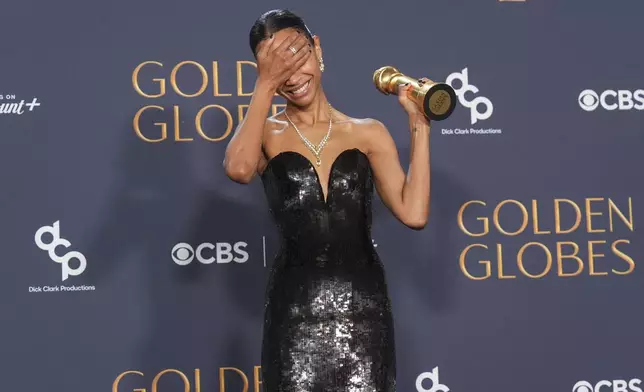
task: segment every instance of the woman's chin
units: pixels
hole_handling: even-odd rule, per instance
[[[309,105],[311,102],[313,100],[306,97],[301,97],[303,98],[295,99],[290,99],[290,102],[294,105],[298,107],[305,107]]]

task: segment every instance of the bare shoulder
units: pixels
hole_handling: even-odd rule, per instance
[[[372,118],[360,118],[352,117],[340,112],[335,111],[334,116],[334,123],[348,125],[344,128],[350,132],[355,134],[357,136],[372,136],[376,133],[387,132],[385,125],[379,120]]]
[[[371,118],[366,118],[358,120],[358,123],[361,131],[367,135],[365,136],[372,137],[380,135],[378,134],[389,133],[384,123],[377,119]]]
[[[288,122],[286,120],[283,116],[283,112],[279,112],[271,116],[266,119],[264,124],[263,139],[265,143],[274,144],[269,141],[276,140],[281,135],[283,135],[285,131],[289,126]]]
[[[382,146],[390,143],[391,137],[387,128],[382,121],[374,118],[355,118],[347,117],[345,121],[350,124],[351,133],[364,149],[367,152],[373,152]]]

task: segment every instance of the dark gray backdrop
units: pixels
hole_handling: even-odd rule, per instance
[[[406,118],[394,98],[379,94],[370,80],[375,68],[392,64],[408,75],[445,81],[451,73],[466,71],[471,89],[450,119],[432,125],[432,211],[429,226],[418,233],[404,227],[379,203],[375,204],[374,239],[385,265],[395,312],[399,391],[588,391],[604,379],[608,385],[594,391],[641,391],[638,380],[644,378],[642,313],[644,240],[635,231],[643,217],[642,157],[644,88],[641,22],[644,8],[641,2],[556,1],[367,1],[271,2],[163,1],[55,2],[23,0],[2,5],[0,52],[0,129],[2,248],[0,295],[2,299],[0,351],[3,390],[40,391],[184,391],[180,372],[190,379],[189,391],[196,392],[195,369],[199,372],[201,391],[219,391],[223,370],[226,391],[243,391],[243,378],[230,367],[243,372],[254,391],[253,367],[259,365],[264,287],[277,240],[258,179],[246,187],[227,180],[221,166],[227,140],[212,143],[198,136],[194,118],[205,105],[218,104],[230,111],[236,127],[238,105],[248,104],[250,97],[237,95],[236,62],[253,60],[247,43],[249,28],[257,16],[271,8],[292,7],[321,39],[326,67],[322,82],[333,105],[354,117],[376,117],[388,126],[398,145],[403,165],[407,166],[409,146]],[[183,244],[221,243],[221,260],[226,260],[226,244],[246,242],[247,262],[178,265],[173,260],[173,246]],[[62,281],[62,267],[35,243],[37,229],[57,223],[70,248],[58,247],[57,254],[80,251],[88,263],[83,273]],[[173,91],[170,81],[172,68],[185,60],[202,64],[209,77],[205,93],[188,99]],[[534,234],[532,202],[538,203],[539,230],[556,230],[555,199],[570,199],[580,210],[579,228],[570,234]],[[570,255],[576,243],[583,270],[575,277],[557,275],[557,242]],[[139,124],[148,138],[160,135],[154,122],[168,122],[168,139],[154,144],[141,140],[132,127],[138,109],[155,104],[166,110],[144,112]],[[228,124],[224,112],[213,109],[203,114],[203,130],[214,138],[222,135]],[[197,67],[186,65],[175,76],[185,93],[197,92],[202,80]],[[143,92],[159,92],[158,78],[166,79],[166,96],[145,99],[131,83],[136,66],[149,60],[164,64],[145,66],[137,78]],[[483,96],[494,106],[491,116],[474,122],[466,102]],[[467,272],[481,277],[486,267],[477,260],[490,260],[492,276],[482,280],[470,279],[458,264],[461,253],[470,244],[483,244],[466,255]],[[622,109],[610,110],[611,95],[600,104],[592,94],[579,98],[587,88],[597,93],[622,90]],[[519,235],[503,235],[494,226],[494,207],[505,201],[498,213],[499,226],[510,232],[522,226],[520,202],[529,214],[527,229]],[[552,256],[551,271],[537,280],[521,273],[516,261],[520,248],[531,241],[522,258],[525,271],[536,275],[546,267],[546,247]],[[459,225],[459,209],[471,200],[484,202],[466,207],[462,222],[467,230],[480,231],[487,216],[491,232],[481,237],[468,236]],[[564,230],[576,222],[575,208],[562,201],[559,217]],[[250,92],[255,78],[252,66],[242,65],[242,92]],[[427,379],[417,388],[418,375],[437,368],[442,388]],[[193,141],[174,141],[173,105],[179,108],[180,135]],[[502,133],[457,135],[447,129],[495,129]],[[501,245],[504,273],[515,279],[499,279],[496,244]],[[579,265],[573,258],[563,258],[563,273],[575,272]],[[68,292],[29,292],[47,287],[84,287]],[[213,61],[218,67],[220,97],[213,94]],[[609,199],[634,225],[632,230],[609,205]],[[128,370],[142,373],[126,375],[115,388],[115,379]],[[595,255],[590,274],[589,241]],[[203,256],[218,255],[207,248]]]

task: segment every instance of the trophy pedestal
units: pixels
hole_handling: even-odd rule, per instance
[[[399,85],[410,83],[413,87],[410,93],[410,97],[423,112],[428,119],[436,121],[440,121],[446,119],[452,114],[456,107],[457,97],[453,88],[446,83],[429,81],[423,84],[419,84],[418,80],[405,75],[392,66],[386,66],[380,68],[373,73],[373,81],[377,89],[386,95],[397,94]]]

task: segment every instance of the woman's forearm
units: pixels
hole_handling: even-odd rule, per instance
[[[403,204],[405,212],[406,218],[413,226],[424,227],[427,223],[429,212],[430,178],[430,127],[428,122],[424,118],[422,114],[413,114],[409,116],[409,125],[411,134],[410,151],[410,162],[402,193]]]
[[[249,107],[242,121],[238,126],[226,149],[225,156],[223,164],[227,175],[235,181],[242,183],[247,183],[253,178],[256,172],[260,157],[261,152],[263,135],[265,124],[272,102],[275,91],[267,84],[258,81],[255,86]]]

